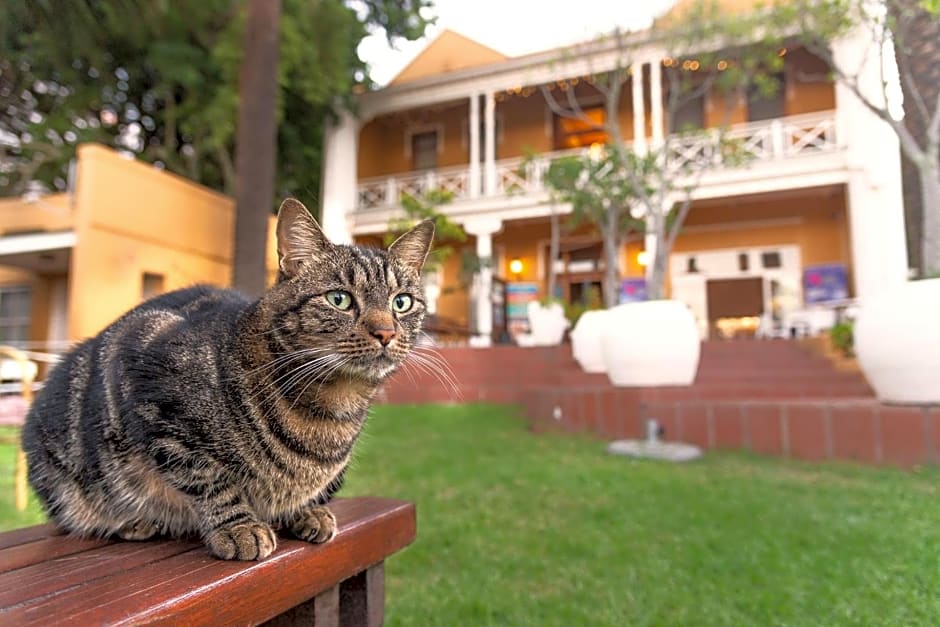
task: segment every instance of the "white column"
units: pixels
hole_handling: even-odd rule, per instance
[[[659,57],[650,61],[650,81],[651,103],[652,144],[655,148],[663,144],[664,138],[663,95],[662,86],[662,61]]]
[[[871,112],[850,89],[836,82],[836,106],[838,141],[846,146],[848,166],[851,172],[847,187],[847,197],[856,294],[862,300],[906,281],[908,269],[899,142],[891,127]],[[884,98],[881,83],[880,55],[871,53],[871,34],[863,27],[833,44],[834,61],[851,74],[859,67],[859,89],[872,102],[880,104]]]
[[[633,64],[631,68],[631,74],[634,140],[634,145],[635,151],[642,154],[646,151],[645,107],[644,100],[643,69],[643,64],[638,62]]]
[[[485,178],[485,194],[488,196],[495,195],[496,191],[495,140],[496,140],[495,123],[495,99],[493,91],[485,93],[485,116],[484,120],[485,128],[484,164]]]
[[[481,186],[480,151],[480,93],[475,93],[470,97],[469,114],[469,128],[468,128],[470,168],[469,167],[470,187],[469,192],[470,198],[479,197]]]
[[[492,281],[493,271],[492,262],[493,255],[492,236],[500,230],[502,226],[501,220],[483,219],[465,223],[464,230],[476,238],[476,253],[482,264],[481,268],[474,282],[473,304],[476,320],[476,327],[470,341],[470,345],[476,347],[486,347],[491,345],[492,329]]]
[[[358,199],[357,184],[357,169],[359,122],[351,113],[343,111],[333,125],[328,126],[325,132],[321,192],[321,227],[330,240],[337,243],[348,243],[352,241],[349,214],[355,211]]]

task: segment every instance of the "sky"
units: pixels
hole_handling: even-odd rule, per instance
[[[619,27],[624,30],[648,27],[652,19],[674,4],[674,0],[435,0],[433,14],[438,16],[436,24],[428,28],[425,38],[412,42],[400,42],[395,49],[390,48],[382,34],[371,35],[360,43],[359,56],[369,64],[373,81],[383,86],[402,69],[437,35],[445,28],[455,31],[509,56],[516,56],[590,39]]]

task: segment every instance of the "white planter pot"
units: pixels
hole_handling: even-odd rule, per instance
[[[684,303],[674,300],[660,300],[621,305],[608,310],[604,323],[601,341],[608,376],[614,385],[630,387],[645,386],[678,386],[691,384],[695,378],[700,354],[700,339],[694,316]]]
[[[607,368],[603,353],[601,337],[606,323],[607,310],[596,310],[583,313],[571,333],[572,353],[574,358],[585,372],[594,373],[605,373]]]
[[[855,350],[861,367],[880,400],[891,403],[918,404],[940,404],[940,278],[920,281],[912,281],[865,300],[859,308],[854,329]]]
[[[555,302],[545,307],[537,302],[530,302],[527,309],[529,321],[532,346],[551,346],[560,344],[569,325],[569,321],[565,318],[563,306]]]

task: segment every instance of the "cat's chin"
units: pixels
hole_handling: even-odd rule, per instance
[[[345,364],[340,370],[345,375],[366,380],[375,383],[380,383],[390,376],[398,367],[401,364],[385,354],[380,354],[376,356],[368,358],[360,358],[350,363]]]

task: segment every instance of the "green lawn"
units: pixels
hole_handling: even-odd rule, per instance
[[[940,472],[933,469],[916,474],[843,465],[814,465],[727,454],[710,455],[703,461],[680,466],[605,456],[602,443],[578,438],[530,435],[508,408],[483,405],[459,406],[377,407],[364,435],[344,495],[375,494],[411,499],[418,504],[419,529],[417,542],[387,562],[387,624],[397,625],[935,625],[940,612]],[[10,518],[12,456],[0,449],[0,524],[9,528],[27,520]]]

